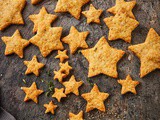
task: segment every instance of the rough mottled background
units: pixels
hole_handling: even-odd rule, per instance
[[[68,113],[69,111],[77,113],[81,110],[85,110],[86,102],[80,96],[78,97],[72,94],[65,98],[59,103],[54,99],[50,97],[46,97],[44,94],[39,97],[39,105],[32,102],[24,103],[23,99],[25,95],[20,88],[22,86],[30,86],[33,81],[37,81],[36,82],[39,88],[47,91],[47,82],[52,80],[57,88],[64,87],[56,81],[53,81],[53,70],[57,70],[60,68],[58,66],[59,60],[53,59],[57,53],[56,51],[46,58],[42,57],[37,47],[31,45],[26,48],[24,52],[26,57],[22,59],[15,55],[8,56],[4,56],[5,45],[0,39],[0,105],[14,116],[18,120],[65,120],[68,118]],[[94,109],[92,112],[86,113],[84,115],[85,120],[120,120],[124,119],[129,120],[156,120],[160,119],[160,99],[160,71],[158,70],[151,73],[142,79],[139,78],[139,72],[140,64],[139,59],[126,49],[130,44],[126,43],[121,40],[110,42],[109,43],[111,46],[116,48],[125,50],[126,53],[122,60],[118,64],[119,78],[124,79],[128,73],[134,78],[142,83],[137,87],[137,95],[130,94],[130,93],[123,96],[120,94],[121,86],[117,83],[117,79],[112,78],[104,75],[100,75],[89,79],[91,83],[95,83],[99,86],[101,91],[110,93],[109,99],[105,101],[106,110],[105,114]],[[69,30],[72,25],[76,27],[79,31],[91,31],[87,41],[90,47],[93,47],[103,35],[108,36],[108,27],[104,24],[103,19],[111,15],[111,14],[105,12],[105,10],[109,8],[115,4],[115,0],[91,0],[93,5],[104,10],[103,14],[101,18],[101,25],[93,24],[88,25],[84,16],[78,21],[69,14],[66,13],[58,14],[58,19],[54,22],[52,26],[63,26],[63,33],[62,37],[66,36],[69,32]],[[137,4],[133,11],[136,17],[140,24],[134,31],[132,35],[132,44],[138,44],[144,42],[149,29],[152,27],[160,34],[160,26],[159,22],[160,18],[160,0],[137,0]],[[28,16],[32,14],[38,13],[42,6],[45,6],[50,13],[52,13],[56,5],[57,0],[45,0],[39,4],[35,6],[31,5],[29,0],[27,0],[27,4],[23,12],[23,16],[25,21],[25,25],[14,25],[7,28],[4,32],[0,32],[0,37],[5,35],[10,36],[14,33],[16,29],[19,29],[22,35],[26,39],[30,39],[34,34],[32,33],[33,23],[29,20]],[[84,81],[84,85],[80,89],[80,94],[90,91],[92,87],[90,85],[87,81],[88,62],[86,60],[79,52],[74,55],[70,55],[69,63],[73,66],[72,74],[74,74],[77,79],[81,79]],[[45,68],[41,72],[40,78],[33,75],[28,76],[24,75],[26,68],[23,64],[23,60],[30,60],[33,55],[38,55],[39,61],[46,64]],[[44,114],[45,109],[42,104],[50,102],[48,101],[52,100],[59,106],[56,110],[54,115],[48,114]],[[83,7],[83,11],[89,8],[89,3]],[[26,85],[21,79],[25,79],[27,81]],[[64,46],[68,51],[68,44]],[[51,75],[48,74],[48,71],[51,71]],[[45,82],[41,82],[42,78]]]

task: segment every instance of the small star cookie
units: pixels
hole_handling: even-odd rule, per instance
[[[21,12],[25,6],[26,2],[26,0],[0,0],[0,30],[4,30],[7,27],[12,24],[24,24],[23,18],[22,17]]]
[[[30,87],[21,87],[21,88],[26,94],[25,98],[24,99],[25,102],[31,100],[35,102],[36,103],[38,103],[38,96],[43,93],[43,90],[38,90],[35,82],[34,81]]]
[[[90,1],[91,0],[58,0],[58,2],[54,11],[55,12],[68,12],[77,19],[81,18],[80,17],[81,11],[81,7]]]
[[[5,55],[9,55],[15,53],[16,54],[21,58],[23,58],[23,49],[27,46],[29,45],[29,41],[22,38],[19,31],[17,30],[16,30],[12,37],[9,37],[5,36],[1,38],[4,43],[6,44]]]
[[[88,60],[89,64],[89,68],[88,77],[92,77],[103,73],[103,74],[116,78],[118,77],[117,68],[117,64],[120,59],[121,59],[125,52],[121,50],[118,50],[109,46],[108,42],[106,41],[105,37],[102,37],[95,46],[95,47],[84,50],[81,51],[85,58]]]
[[[55,88],[55,93],[51,96],[54,97],[58,100],[59,103],[61,100],[61,98],[66,97],[66,94],[63,93],[64,89],[64,88],[59,89]]]
[[[46,27],[46,25],[44,24],[39,24],[38,31],[36,35],[34,36],[29,40],[30,42],[38,47],[39,47],[40,50],[43,57],[47,57],[53,50],[63,50],[64,48],[61,41],[60,40],[61,35],[62,33],[62,29],[64,28],[60,27]]]
[[[68,64],[68,62],[64,63],[59,63],[60,69],[59,71],[65,74],[66,76],[69,75],[70,71],[71,69],[72,71],[72,67]]]
[[[100,92],[97,85],[95,83],[94,86],[91,91],[90,93],[87,93],[80,95],[87,101],[86,112],[88,112],[96,108],[100,110],[101,111],[105,112],[105,107],[104,102],[109,96],[109,94],[108,93]]]
[[[73,114],[74,113],[69,112],[69,120],[83,120],[83,111],[80,111],[77,115]]]
[[[44,104],[44,106],[46,109],[45,113],[47,113],[52,112],[50,113],[54,114],[54,111],[57,107],[57,105],[53,105],[55,104],[51,101],[49,104]]]
[[[86,40],[87,37],[89,33],[88,31],[84,32],[78,32],[78,31],[73,25],[70,30],[70,34],[62,39],[63,42],[69,44],[71,54],[74,54],[77,50],[79,48],[88,48],[88,46],[85,40]]]
[[[82,14],[84,14],[85,17],[87,17],[87,22],[88,24],[92,22],[99,24],[100,24],[100,19],[99,19],[103,11],[104,10],[99,9],[97,10],[91,3],[90,5],[90,9],[87,11],[83,11]]]
[[[82,81],[76,82],[74,75],[72,75],[69,81],[63,83],[64,86],[66,87],[65,92],[66,95],[70,93],[73,93],[78,96],[79,94],[78,88],[84,83]]]
[[[36,4],[37,4],[43,0],[31,0],[31,4],[35,5]]]
[[[135,87],[140,83],[137,81],[133,81],[130,75],[129,74],[126,78],[126,80],[118,80],[118,83],[122,85],[121,95],[122,94],[124,94],[128,92],[133,92],[131,93],[137,94],[136,91]]]
[[[133,51],[139,58],[141,62],[140,72],[140,76],[141,78],[148,74],[149,73],[155,70],[156,69],[160,69],[160,37],[152,27],[151,29],[150,29],[145,42],[137,45],[133,45],[129,46],[129,50]]]
[[[25,73],[27,75],[33,73],[37,76],[39,76],[39,70],[44,67],[44,64],[40,63],[37,61],[37,57],[34,55],[31,61],[24,61],[24,63],[27,67],[27,69]]]
[[[64,60],[69,58],[67,55],[67,50],[62,51],[58,50],[58,55],[54,57],[56,58],[59,58],[61,63],[62,62],[64,61]]]
[[[54,22],[57,17],[56,15],[48,14],[48,12],[47,12],[45,7],[42,7],[42,8],[39,13],[40,14],[34,14],[29,16],[30,20],[34,23],[33,33],[34,31],[34,33],[37,32],[39,24],[43,24],[47,26],[45,27],[51,27],[51,22],[52,24],[53,20]]]
[[[108,9],[107,11],[115,15],[116,14],[123,9],[127,14],[127,16],[131,17],[131,18],[135,19],[135,17],[132,12],[132,10],[136,4],[136,1],[125,2],[125,0],[116,0],[116,5],[113,7]]]
[[[60,71],[54,71],[55,76],[54,74],[54,80],[56,80],[57,79],[61,84],[62,82],[64,77],[65,79],[66,76],[67,75]]]
[[[134,29],[139,25],[139,22],[134,19],[128,17],[126,13],[118,12],[120,13],[118,13],[114,16],[109,17],[104,19],[104,21],[108,27],[109,29],[109,33],[108,40],[112,40],[110,41],[114,40],[121,39],[129,43],[131,42],[131,34]]]

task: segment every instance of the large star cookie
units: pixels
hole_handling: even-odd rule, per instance
[[[33,21],[34,25],[33,31],[34,33],[37,32],[38,28],[39,25],[42,24],[46,25],[46,27],[51,27],[51,23],[58,17],[56,15],[48,14],[45,8],[46,7],[42,7],[42,8],[39,13],[40,14],[34,14],[29,16],[30,20]]]
[[[129,46],[129,50],[133,51],[139,58],[141,62],[140,73],[141,78],[148,74],[149,73],[155,70],[156,69],[160,69],[160,37],[152,27],[151,29],[150,29],[145,42],[140,44],[136,45]]]
[[[23,58],[23,49],[27,46],[29,45],[29,41],[22,38],[19,31],[17,30],[16,30],[12,37],[5,37],[7,36],[2,37],[2,41],[6,44],[5,55],[9,55],[15,53],[16,54],[21,58]]]
[[[50,113],[54,114],[54,111],[57,107],[57,105],[53,105],[55,104],[51,101],[49,104],[44,104],[44,106],[46,109],[45,113],[47,113],[52,112]]]
[[[24,99],[25,102],[29,100],[31,100],[35,102],[36,103],[38,103],[38,96],[43,93],[43,90],[38,90],[35,82],[34,81],[30,87],[21,87],[21,88],[26,94],[26,95]]]
[[[85,17],[87,17],[87,22],[88,24],[92,22],[99,24],[100,24],[100,19],[99,19],[103,11],[104,10],[99,9],[97,10],[91,3],[90,5],[90,9],[87,11],[83,11],[82,14],[84,14]]]
[[[85,93],[81,95],[87,102],[86,111],[87,112],[88,112],[96,108],[100,110],[101,111],[105,112],[105,107],[104,102],[109,96],[109,94],[108,93],[100,92],[97,85],[95,83],[94,86],[92,89],[90,93]]]
[[[114,16],[109,17],[104,19],[104,21],[108,27],[109,29],[109,34],[108,39],[110,40],[114,40],[121,39],[125,41],[130,43],[131,41],[131,34],[134,29],[139,25],[139,22],[134,19],[133,19],[129,17],[128,17],[126,13],[118,12],[120,13],[118,13]]]
[[[56,58],[59,58],[61,63],[66,59],[68,59],[69,58],[67,54],[67,50],[62,51],[58,50],[58,55],[54,57]]]
[[[83,120],[83,111],[81,111],[77,114],[74,114],[70,112],[69,113],[69,120]]]
[[[40,63],[37,61],[37,57],[35,56],[34,55],[31,61],[24,61],[24,63],[27,67],[27,69],[25,73],[26,75],[29,74],[33,73],[37,76],[39,76],[39,70],[44,67],[44,64]]]
[[[43,57],[47,57],[53,50],[60,50],[64,49],[64,48],[61,41],[60,40],[62,32],[62,27],[46,27],[46,25],[44,24],[40,24],[38,28],[38,31],[36,35],[29,40],[31,43],[39,47],[40,50]]]
[[[128,16],[134,19],[135,18],[132,12],[132,10],[136,4],[136,1],[125,2],[125,0],[116,0],[116,5],[113,7],[108,9],[107,11],[115,15],[116,14],[123,9],[127,14],[127,16]]]
[[[121,95],[122,94],[124,94],[128,92],[133,92],[131,93],[137,94],[136,91],[135,87],[140,83],[137,81],[133,81],[130,75],[129,74],[126,78],[126,80],[118,80],[118,83],[122,85]]]
[[[95,46],[95,47],[88,49],[80,51],[82,52],[82,53],[86,58],[89,62],[89,68],[88,77],[92,77],[102,73],[112,77],[116,78],[118,77],[117,68],[117,62],[121,59],[125,52],[121,50],[118,50],[114,48],[110,47],[105,38],[106,37],[102,37],[99,41]]]
[[[57,12],[68,12],[77,19],[81,18],[80,17],[81,11],[81,7],[90,1],[91,0],[58,0],[58,2],[54,11]]]
[[[78,96],[79,94],[78,88],[84,83],[82,81],[76,82],[74,75],[72,75],[69,81],[63,83],[63,85],[64,85],[66,89],[65,90],[65,94],[73,93]]]
[[[43,0],[31,0],[31,4],[35,5],[36,4],[37,4]]]
[[[88,48],[88,46],[85,40],[86,40],[87,37],[89,33],[88,31],[84,32],[78,32],[78,31],[73,25],[70,30],[70,34],[62,39],[63,42],[69,44],[70,50],[70,51],[73,55],[77,50],[79,48]]]
[[[21,12],[23,9],[25,5],[26,1],[27,0],[0,0],[0,30],[3,30],[7,27],[12,24],[24,24],[23,18],[22,17]]]
[[[64,94],[64,88],[58,89],[59,88],[55,88],[55,93],[51,96],[54,97],[58,100],[59,103],[61,100],[61,98],[66,97],[66,94]]]

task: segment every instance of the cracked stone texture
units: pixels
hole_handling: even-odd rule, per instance
[[[18,120],[67,120],[69,111],[77,113],[81,110],[85,111],[86,101],[79,96],[78,97],[72,94],[65,98],[59,104],[53,97],[47,97],[43,93],[39,98],[39,105],[32,102],[23,103],[23,100],[25,95],[20,88],[22,86],[30,86],[32,82],[36,81],[38,88],[42,89],[47,92],[47,86],[46,82],[52,81],[56,87],[64,87],[56,81],[53,81],[53,70],[59,70],[59,60],[54,58],[58,52],[54,51],[52,54],[46,58],[42,57],[38,48],[32,45],[28,46],[25,50],[24,59],[21,59],[15,55],[5,56],[4,53],[5,48],[5,44],[0,39],[0,105],[14,116]],[[87,77],[88,67],[88,63],[86,59],[78,52],[74,55],[69,55],[69,62],[73,69],[71,73],[75,75],[76,79],[80,79],[84,81],[84,85],[80,89],[80,94],[90,91],[92,87],[87,81],[88,79],[92,83],[96,83],[99,87],[101,91],[110,93],[109,99],[105,101],[106,111],[105,113],[94,110],[88,113],[84,113],[85,120],[155,120],[159,120],[160,107],[159,109],[160,103],[160,70],[157,70],[149,74],[145,77],[141,79],[139,77],[139,72],[140,64],[139,59],[126,49],[130,44],[121,40],[109,42],[110,46],[126,51],[126,53],[122,59],[118,64],[119,79],[124,79],[129,73],[136,80],[140,81],[142,83],[137,86],[137,95],[129,94],[131,93],[122,96],[120,93],[121,87],[117,82],[117,80],[110,77],[104,75],[100,75],[89,79]],[[77,20],[67,13],[57,13],[58,19],[51,26],[63,26],[63,37],[67,35],[71,26],[75,26],[79,31],[91,31],[87,41],[90,47],[93,47],[103,35],[108,36],[108,29],[103,20],[106,17],[110,16],[112,14],[106,13],[106,10],[115,4],[115,0],[91,0],[92,4],[96,7],[104,10],[103,14],[101,18],[101,25],[93,24],[88,25],[86,22],[86,18],[82,15],[80,20]],[[136,17],[140,24],[132,33],[132,40],[131,44],[138,44],[144,42],[149,29],[152,27],[160,34],[160,23],[159,25],[160,17],[160,0],[137,0],[137,4],[133,11]],[[45,0],[39,4],[34,6],[30,4],[30,0],[27,0],[27,5],[23,11],[23,15],[25,23],[25,26],[19,25],[13,25],[9,27],[4,31],[0,33],[0,37],[5,35],[10,36],[14,33],[16,29],[19,29],[24,39],[30,39],[34,34],[32,33],[33,23],[29,20],[28,16],[32,14],[38,13],[42,6],[46,7],[49,13],[53,13],[53,11],[56,5],[57,0]],[[37,55],[40,62],[47,64],[41,73],[39,78],[34,75],[25,76],[24,73],[26,68],[23,64],[23,60],[29,60],[34,56],[32,55]],[[45,110],[43,106],[44,103],[48,103],[52,99],[58,106],[55,112],[55,115],[48,114],[44,114]],[[86,10],[89,8],[89,3],[81,9]],[[25,85],[22,79],[25,79],[27,83]],[[51,71],[51,75],[47,75],[48,71]],[[69,50],[68,46],[64,45],[66,49]],[[42,78],[45,82],[41,82]],[[68,77],[66,80],[70,79]]]

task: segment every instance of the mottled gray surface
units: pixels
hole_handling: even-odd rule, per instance
[[[56,81],[53,81],[53,72],[51,75],[47,75],[47,71],[59,70],[58,66],[59,60],[53,59],[57,53],[56,51],[46,58],[42,57],[37,47],[31,45],[26,48],[24,52],[26,57],[22,59],[15,55],[8,56],[4,56],[5,44],[0,40],[0,101],[1,106],[13,115],[14,115],[17,120],[64,120],[68,119],[68,113],[69,111],[77,113],[81,110],[85,111],[86,102],[80,96],[78,97],[72,94],[65,98],[59,103],[54,99],[50,97],[46,97],[44,94],[39,97],[39,104],[36,104],[31,101],[31,102],[24,103],[23,100],[25,95],[20,88],[22,86],[30,86],[33,81],[36,81],[37,85],[41,89],[47,90],[47,84],[40,81],[43,79],[47,82],[52,80],[56,87],[62,87],[62,85]],[[102,92],[108,92],[110,95],[109,99],[105,101],[106,110],[105,114],[94,109],[92,112],[86,113],[84,115],[85,120],[119,120],[123,119],[130,120],[156,120],[160,119],[160,76],[160,70],[157,70],[149,74],[141,80],[139,77],[139,72],[140,64],[139,59],[126,49],[130,44],[126,43],[121,40],[108,43],[113,47],[125,50],[126,54],[118,64],[119,78],[124,79],[127,74],[131,74],[132,78],[142,82],[137,88],[138,95],[129,94],[131,93],[122,96],[120,93],[121,87],[117,82],[117,80],[107,76],[101,75],[91,78],[90,81],[97,84]],[[102,20],[106,17],[111,15],[105,12],[105,10],[114,5],[114,0],[91,0],[93,5],[104,10],[104,12],[101,18],[101,25],[92,24],[88,25],[84,16],[81,16],[81,19],[79,21],[75,19],[69,14],[64,13],[62,14],[56,14],[60,17],[53,23],[53,26],[63,26],[63,36],[67,35],[71,26],[74,25],[78,30],[83,31],[87,30],[91,32],[87,40],[90,47],[93,47],[103,35],[108,36],[108,29]],[[160,26],[159,22],[160,18],[160,0],[137,0],[137,4],[134,9],[134,13],[136,17],[140,24],[135,30],[132,35],[132,44],[136,44],[144,42],[149,29],[152,27],[160,34]],[[7,28],[4,32],[0,32],[0,37],[5,35],[10,36],[14,33],[16,29],[19,29],[22,35],[26,39],[30,39],[33,35],[32,31],[33,23],[29,20],[28,16],[34,13],[38,13],[41,7],[45,6],[50,13],[52,13],[56,5],[57,0],[45,0],[39,4],[35,6],[30,5],[30,0],[28,0],[27,4],[23,12],[23,16],[25,20],[25,26],[18,25],[14,25]],[[84,85],[80,89],[80,94],[91,91],[91,87],[87,80],[88,63],[84,57],[79,53],[74,54],[76,55],[70,55],[69,63],[72,65],[73,69],[72,74],[74,74],[77,79],[81,79],[84,81]],[[23,60],[30,60],[33,55],[38,55],[39,61],[46,64],[45,68],[41,72],[40,78],[33,75],[28,76],[24,75],[26,68],[23,64]],[[45,110],[43,106],[44,103],[48,103],[51,99],[59,106],[56,110],[54,115],[48,114],[44,114]],[[83,10],[88,9],[89,3],[83,7]],[[27,84],[24,84],[23,79],[27,80]],[[65,45],[65,49],[69,50],[67,45]]]

